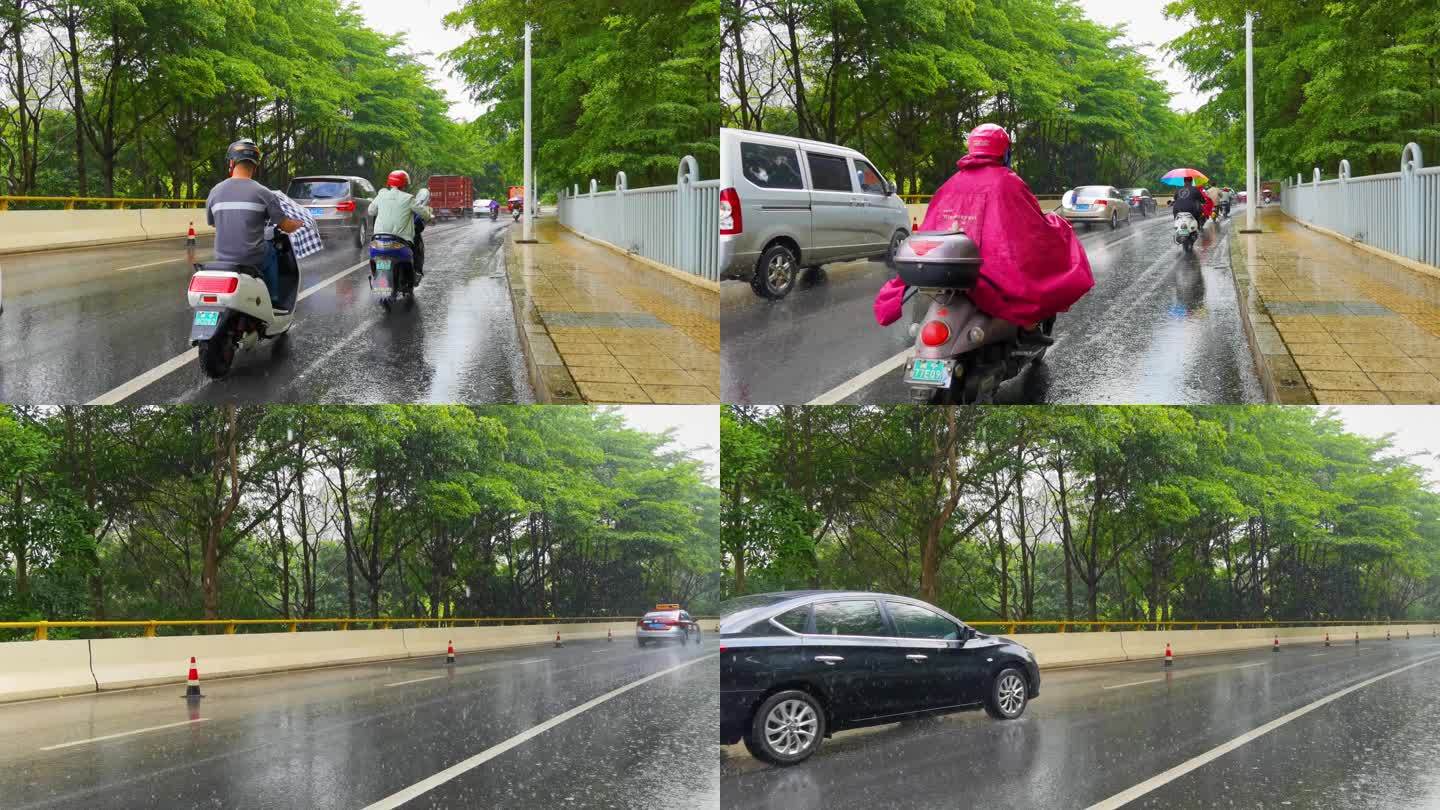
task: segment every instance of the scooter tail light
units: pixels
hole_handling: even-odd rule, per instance
[[[920,337],[923,344],[930,347],[942,346],[950,340],[950,332],[948,327],[943,321],[930,321],[922,328]]]
[[[199,293],[232,294],[238,289],[239,276],[210,276],[197,274],[191,277],[189,291]]]

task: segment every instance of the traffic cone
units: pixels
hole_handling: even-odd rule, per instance
[[[1388,627],[1387,629],[1387,634],[1386,638],[1387,642],[1391,641],[1391,633]]]
[[[1277,653],[1280,651],[1280,647],[1278,639],[1278,635],[1275,635],[1273,645],[1272,652]]]
[[[1325,635],[1325,639],[1324,646],[1326,647],[1330,647],[1331,643],[1328,631]]]
[[[453,640],[447,643],[446,664],[455,664],[455,653],[453,647]]]
[[[1167,641],[1164,656],[1164,666],[1169,667],[1173,665],[1173,654],[1169,643]]]
[[[613,629],[607,629],[607,642],[613,642]]]
[[[1410,640],[1410,632],[1407,627],[1406,634],[1406,640]]]
[[[919,226],[918,221],[915,217],[912,217],[912,229],[911,233],[913,234],[919,230]]]
[[[187,677],[187,687],[184,696],[187,700],[196,700],[203,697],[200,691],[198,671],[196,663],[196,659],[192,656],[190,659],[190,664]]]
[[[187,237],[187,246],[195,246],[197,237],[193,221],[189,225]]]
[[[557,631],[554,643],[554,647],[558,648],[563,646],[560,635],[558,629]]]
[[[1355,634],[1355,640],[1354,644],[1358,646],[1360,642],[1358,635],[1358,630]]]

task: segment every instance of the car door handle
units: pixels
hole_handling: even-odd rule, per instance
[[[928,656],[921,654],[910,654],[905,656],[907,659],[914,662],[919,662],[927,660]]]
[[[814,660],[833,666],[835,663],[843,661],[845,659],[841,656],[827,655],[814,656]]]

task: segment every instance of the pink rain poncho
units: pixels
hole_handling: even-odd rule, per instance
[[[1068,309],[1095,285],[1087,256],[1070,223],[1057,215],[1043,213],[1026,183],[996,156],[969,154],[958,162],[959,171],[943,184],[931,200],[921,231],[962,229],[977,243],[982,261],[980,283],[967,294],[983,312],[1028,328]],[[880,325],[888,325],[901,318],[904,287],[898,277],[883,287],[874,303],[874,313]]]

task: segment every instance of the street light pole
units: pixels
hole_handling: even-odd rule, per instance
[[[525,27],[524,60],[524,164],[523,169],[525,189],[523,203],[523,242],[533,242],[533,208],[532,199],[534,192],[534,186],[532,172],[532,77],[531,54],[531,27],[527,20]]]
[[[1253,233],[1258,232],[1255,219],[1255,212],[1258,201],[1258,183],[1256,175],[1258,168],[1255,154],[1254,131],[1254,85],[1253,62],[1253,15],[1247,10],[1245,21],[1246,69],[1246,152],[1247,174],[1247,197],[1246,226],[1241,232]]]

